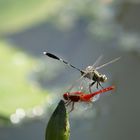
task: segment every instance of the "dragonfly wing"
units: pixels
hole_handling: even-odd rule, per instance
[[[103,67],[115,62],[119,60],[121,57],[117,57],[119,58],[116,58],[100,66],[96,67],[96,71],[97,70]]]
[[[90,111],[90,108],[92,111],[91,107],[92,109],[93,105],[91,102],[77,102],[75,106],[76,110],[77,110],[76,113],[80,114],[78,115],[83,115],[84,112],[85,114],[86,115],[88,115],[88,113],[86,114],[85,111],[88,111],[86,110]]]
[[[73,83],[70,87],[69,89],[68,87],[68,92],[72,90],[75,86],[77,82],[81,81],[79,80],[83,80],[83,79],[86,74],[85,72],[80,78],[73,82]]]
[[[103,55],[100,55],[92,66],[95,70],[96,67],[99,63],[103,57]]]
[[[91,101],[93,102],[97,101],[100,97],[100,94],[98,94],[94,96]]]

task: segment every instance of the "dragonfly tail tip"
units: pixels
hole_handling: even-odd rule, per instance
[[[42,53],[45,55],[48,53],[45,51]]]

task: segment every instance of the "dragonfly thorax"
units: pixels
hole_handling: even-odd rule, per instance
[[[66,100],[70,100],[74,102],[76,102],[80,101],[80,96],[72,94],[71,94],[67,92],[68,93],[64,93],[63,96],[63,98]]]
[[[86,67],[86,69],[82,72],[85,72],[81,74],[86,76],[83,77],[85,77],[92,80],[93,79],[95,68],[94,70],[92,66],[90,66]]]
[[[107,81],[107,79],[106,75],[99,73],[95,68],[94,70],[92,66],[88,66],[82,75],[85,74],[85,76],[83,76],[94,81],[98,81],[103,82]]]

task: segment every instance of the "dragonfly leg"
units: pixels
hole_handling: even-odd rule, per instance
[[[92,93],[91,88],[96,82],[97,81],[93,81],[89,86],[89,90],[91,94]]]
[[[97,90],[99,86],[103,89],[103,87],[99,81],[97,81]]]
[[[74,102],[72,102],[72,106],[70,111],[69,112],[69,113],[73,111],[74,109]]]
[[[71,102],[71,100],[67,100],[69,101],[65,102],[65,105],[68,106]]]
[[[69,101],[68,99],[65,103],[65,106]]]

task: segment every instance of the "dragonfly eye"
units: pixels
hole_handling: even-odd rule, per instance
[[[88,71],[92,70],[93,69],[92,66],[89,66],[85,69]]]
[[[63,96],[64,99],[67,100],[68,100],[68,94],[70,93],[64,93]]]

